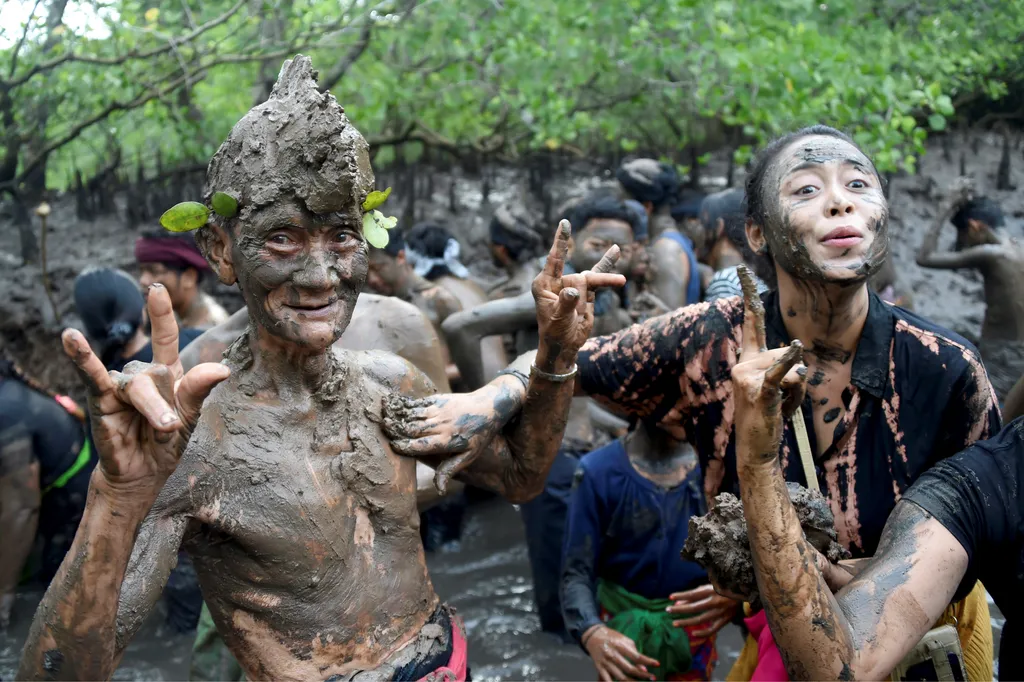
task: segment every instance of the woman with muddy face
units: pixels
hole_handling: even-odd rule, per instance
[[[309,212],[302,201],[293,197],[254,211],[246,222],[236,221],[231,227],[230,246],[212,249],[213,257],[219,260],[218,271],[222,282],[231,283],[237,280],[253,321],[260,331],[260,342],[291,347],[313,353],[322,353],[340,337],[350,320],[358,294],[366,280],[368,247],[361,233],[361,214],[359,205],[354,202],[347,210],[320,216]],[[226,234],[223,229],[215,228],[215,240],[223,240]]]
[[[748,177],[746,231],[751,248],[771,257],[779,286],[759,296],[752,290],[748,304],[763,309],[763,324],[754,325],[745,312],[743,298],[736,296],[682,308],[585,343],[577,355],[576,395],[589,395],[618,414],[651,423],[694,446],[700,458],[704,496],[711,505],[719,492],[739,493],[734,426],[736,398],[732,371],[754,326],[767,349],[775,349],[799,341],[806,370],[806,397],[792,406],[801,410],[809,444],[810,470],[833,512],[838,542],[857,559],[875,554],[886,520],[900,498],[923,472],[975,442],[993,436],[1001,426],[998,404],[976,350],[966,339],[900,308],[885,304],[869,287],[869,278],[884,264],[888,247],[888,210],[879,176],[869,158],[843,132],[816,125],[781,138],[762,152]],[[484,404],[484,393],[429,398],[431,409],[398,421],[388,433],[410,451],[430,452],[509,423]],[[806,486],[809,482],[801,459],[796,427],[786,419],[774,454],[786,480]],[[701,603],[677,603],[679,618],[702,611]],[[990,678],[992,669],[969,671],[972,677]],[[507,377],[500,376],[491,383],[515,388]],[[987,611],[973,631],[984,632]],[[583,629],[596,623],[580,622],[574,626]]]
[[[747,233],[751,248],[774,259],[779,288],[833,285],[847,287],[863,283],[883,265],[888,253],[888,206],[882,190],[882,181],[872,162],[846,135],[817,125],[800,134],[782,138],[764,151],[747,182],[748,204]]]

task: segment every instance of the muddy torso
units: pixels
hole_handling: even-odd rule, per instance
[[[251,678],[315,680],[375,667],[419,631],[438,603],[427,573],[420,537],[415,492],[415,461],[395,456],[378,426],[383,388],[365,377],[353,362],[349,374],[333,390],[334,400],[312,399],[305,403],[247,396],[245,371],[237,372],[209,397],[185,457],[195,457],[197,474],[190,476],[191,524],[185,540],[216,624]]]
[[[986,307],[982,330],[982,341],[1024,341],[1024,247],[1013,243],[1000,252],[1000,256],[992,259],[983,269]]]

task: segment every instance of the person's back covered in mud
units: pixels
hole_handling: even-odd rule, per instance
[[[135,256],[139,269],[139,281],[144,290],[154,283],[160,283],[167,289],[181,326],[187,328],[208,329],[228,319],[228,313],[208,294],[203,291],[201,287],[210,267],[197,247],[191,234],[179,234],[159,232],[143,235],[137,239],[135,245]]]
[[[802,341],[808,370],[808,396],[802,408],[818,483],[833,507],[840,541],[856,558],[874,553],[886,519],[900,496],[924,471],[979,439],[994,435],[1001,423],[995,396],[977,352],[968,341],[907,311],[886,304],[868,287],[868,279],[880,267],[888,252],[888,206],[874,164],[846,135],[820,125],[784,137],[764,150],[747,179],[747,234],[751,249],[771,257],[779,288],[763,295],[768,347]],[[737,492],[731,374],[744,334],[743,300],[732,298],[683,308],[607,336],[592,339],[579,351],[577,391],[622,414],[650,421],[696,447],[701,462],[704,494],[709,501],[720,492]],[[481,403],[480,395],[434,398],[431,415],[394,423],[393,434],[408,452],[428,452],[453,429],[454,413],[474,412],[473,427],[459,431],[464,438],[480,424],[489,430],[508,422]],[[794,426],[787,421],[779,450],[787,480],[806,483]]]
[[[66,397],[53,394],[25,375],[6,353],[0,353],[0,520],[4,541],[0,557],[0,632],[9,625],[17,585],[24,575],[46,584],[52,579],[70,545],[85,506],[89,478],[96,461],[88,445],[81,409]],[[37,537],[42,550],[32,558]]]
[[[332,96],[318,91],[309,58],[300,56],[286,62],[269,99],[241,118],[209,165],[205,198],[208,208],[216,191],[229,195],[238,206],[229,215],[211,214],[196,238],[222,283],[240,285],[251,318],[247,331],[228,351],[224,364],[200,364],[184,376],[177,352],[177,329],[165,289],[153,286],[148,297],[155,363],[127,365],[122,373],[108,373],[77,331],[64,332],[65,349],[88,378],[95,444],[100,456],[83,521],[68,557],[40,607],[22,658],[19,678],[109,679],[126,646],[148,614],[182,543],[192,557],[215,623],[250,679],[419,679],[432,673],[463,681],[467,672],[465,633],[451,609],[441,604],[430,583],[418,530],[415,460],[398,456],[383,435],[382,404],[399,396],[424,397],[433,391],[424,374],[389,353],[345,351],[331,347],[346,329],[369,266],[362,206],[374,186],[367,145]],[[505,404],[505,387],[492,394],[490,403],[522,411],[519,423],[506,434],[492,432],[473,457],[432,457],[441,490],[453,475],[521,503],[536,495],[560,442],[571,397],[575,354],[590,332],[589,288],[622,285],[622,277],[610,273],[617,255],[614,248],[593,272],[561,276],[569,236],[567,224],[559,230],[547,267],[534,282],[542,343],[527,380],[512,379],[531,396]]]
[[[969,268],[978,270],[984,278],[985,312],[979,346],[999,397],[1003,399],[1024,371],[1024,244],[1004,232],[1005,219],[1001,206],[993,199],[981,196],[975,197],[972,183],[961,178],[950,191],[947,204],[926,236],[918,253],[917,262],[923,267],[944,269]],[[948,221],[958,230],[954,250],[946,253],[937,252],[939,234]]]

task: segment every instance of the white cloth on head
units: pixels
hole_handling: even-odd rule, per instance
[[[452,275],[461,279],[469,278],[469,271],[459,260],[461,248],[457,240],[450,238],[447,242],[442,258],[436,258],[420,253],[406,245],[405,251],[407,260],[417,275],[426,277],[435,266],[444,266]]]

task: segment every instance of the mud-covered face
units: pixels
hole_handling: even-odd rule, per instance
[[[779,153],[765,177],[767,214],[763,231],[777,265],[797,279],[836,283],[852,283],[866,280],[884,264],[888,249],[888,209],[879,178],[871,162],[856,146],[835,137],[815,135],[798,139]]]
[[[397,256],[392,256],[382,249],[370,249],[368,262],[369,270],[366,282],[367,289],[375,293],[386,296],[395,296],[405,289],[407,281],[407,269],[403,251]]]
[[[253,321],[276,337],[309,351],[324,351],[340,337],[348,324],[367,273],[367,245],[361,234],[362,214],[355,204],[348,212],[317,215],[310,213],[296,200],[278,202],[255,212],[246,224],[236,228],[236,235],[232,246],[235,271]]]
[[[634,236],[631,225],[627,222],[615,219],[595,218],[590,221],[574,235],[574,247],[570,261],[578,273],[594,267],[612,245],[618,245],[620,249],[620,256],[616,264],[616,272],[625,275],[629,275],[632,265]]]

